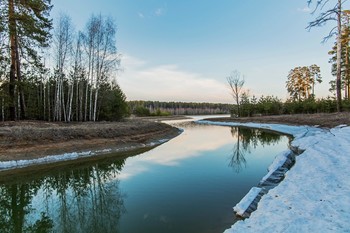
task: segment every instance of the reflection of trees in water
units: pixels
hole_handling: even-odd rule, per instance
[[[118,221],[125,210],[123,201],[123,197],[119,190],[119,182],[116,177],[124,164],[124,159],[114,163],[105,165],[101,164],[96,164],[93,166],[64,171],[24,183],[4,184],[0,186],[0,232],[12,232],[16,233],[29,232],[112,232],[118,232]],[[37,198],[42,202],[38,206],[32,201]]]
[[[31,210],[30,204],[34,194],[37,192],[40,186],[40,183],[34,182],[24,184],[14,184],[2,185],[0,189],[0,232],[5,233],[11,233],[34,232],[49,232],[53,225],[51,220],[44,214],[46,213],[41,213],[35,220],[30,222],[26,221],[25,217]]]
[[[256,148],[259,144],[263,146],[268,145],[274,145],[278,143],[281,139],[281,135],[257,129],[252,128],[240,127],[231,127],[231,133],[233,137],[236,141],[232,150],[232,154],[230,159],[229,166],[232,167],[238,174],[242,169],[244,165],[245,168],[247,162],[245,158],[246,153],[250,153],[252,148]]]
[[[243,165],[246,166],[246,160],[245,158],[246,148],[243,147],[242,142],[241,143],[242,138],[240,135],[240,128],[236,127],[232,127],[231,130],[231,132],[232,136],[237,138],[236,142],[232,150],[232,155],[229,164],[230,168],[231,166],[238,174],[242,169]]]

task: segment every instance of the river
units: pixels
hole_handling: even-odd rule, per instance
[[[256,129],[195,124],[191,121],[173,121],[168,123],[183,129],[183,133],[166,143],[149,151],[139,154],[133,154],[123,158],[112,157],[106,161],[77,164],[63,169],[48,171],[38,174],[29,174],[11,178],[11,181],[0,181],[0,232],[47,232],[92,233],[107,232],[136,233],[140,232],[159,233],[164,232],[213,233],[222,232],[236,221],[232,208],[267,173],[267,168],[272,162],[275,156],[288,148],[289,138],[281,135]]]

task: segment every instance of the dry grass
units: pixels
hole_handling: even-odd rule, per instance
[[[32,121],[6,122],[0,122],[0,161],[18,159],[29,159],[36,158],[51,154],[94,149],[100,149],[112,147],[118,147],[146,143],[153,140],[172,137],[178,134],[178,130],[168,125],[154,122],[150,120],[131,119],[120,122],[104,122],[94,123],[90,122],[82,123],[63,123]],[[212,120],[217,121],[250,122],[263,123],[276,123],[292,125],[308,125],[313,126],[317,125],[321,127],[330,128],[343,124],[350,125],[350,113],[345,112],[341,113],[321,114],[304,114],[254,117],[240,118],[216,118]]]
[[[26,159],[35,158],[54,153],[59,153],[92,149],[100,149],[107,148],[111,146],[116,147],[120,145],[124,146],[128,144],[146,143],[152,140],[160,139],[164,137],[173,136],[177,134],[178,130],[168,125],[149,121],[139,120],[126,120],[121,122],[104,122],[94,123],[90,122],[84,123],[51,123],[36,121],[4,122],[0,123],[0,160],[21,159]]]
[[[309,114],[300,114],[288,115],[266,116],[249,117],[239,118],[215,118],[210,120],[217,121],[225,121],[240,122],[244,123],[248,122],[263,123],[274,123],[292,125],[304,125],[317,126],[327,128],[331,128],[335,127],[339,125],[350,125],[350,112],[342,112],[340,113],[331,113]]]

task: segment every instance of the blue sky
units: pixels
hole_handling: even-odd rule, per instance
[[[289,70],[297,66],[320,65],[324,82],[316,87],[316,97],[324,97],[328,95],[329,81],[333,78],[330,72],[329,56],[328,52],[332,46],[335,38],[324,44],[320,43],[336,22],[331,22],[326,26],[314,29],[309,32],[305,29],[308,23],[316,17],[307,6],[306,0],[203,0],[58,0],[53,0],[54,7],[52,13],[54,18],[61,12],[69,14],[77,29],[83,29],[87,20],[92,13],[114,17],[118,28],[117,35],[118,52],[122,54],[122,71],[118,75],[118,82],[129,100],[190,101],[197,102],[218,102],[231,103],[232,99],[225,78],[234,70],[238,70],[245,75],[245,88],[249,90],[251,96],[273,95],[283,99],[288,97],[285,84]]]

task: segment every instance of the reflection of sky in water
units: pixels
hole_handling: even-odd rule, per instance
[[[245,165],[237,164],[243,168],[239,169],[230,166],[233,148],[237,145],[237,135],[232,136],[230,127],[206,125],[196,125],[189,123],[176,125],[185,130],[182,134],[168,142],[146,153],[127,159],[122,171],[119,176],[120,181],[120,187],[127,195],[125,202],[127,213],[122,216],[120,228],[122,232],[221,232],[233,223],[233,216],[232,207],[267,173],[267,169],[276,155],[287,148],[288,142],[287,136],[280,138],[280,142],[269,145],[258,143],[256,147],[251,147],[242,155],[246,161]]]
[[[168,142],[150,151],[145,153],[140,156],[128,158],[122,172],[118,178],[122,179],[129,178],[133,176],[149,170],[154,164],[169,166],[177,166],[183,160],[194,157],[202,156],[201,151],[212,151],[225,145],[232,144],[232,137],[227,127],[197,125],[193,125],[186,130],[182,134]],[[209,129],[210,133],[207,133]]]
[[[17,221],[10,219],[12,216],[23,217],[25,225],[38,226],[37,222],[40,218],[42,226],[51,229],[48,220],[53,221],[52,232],[77,232],[81,233],[104,232],[135,233],[139,232],[166,233],[176,232],[207,233],[222,232],[234,223],[232,208],[267,172],[267,168],[276,155],[287,148],[288,138],[254,132],[244,129],[207,125],[199,125],[184,122],[176,125],[185,130],[182,134],[166,143],[148,152],[125,159],[113,159],[106,162],[96,162],[72,168],[49,172],[37,178],[28,177],[26,182],[0,186],[1,201],[0,212],[4,210],[12,211],[13,215],[0,215],[0,222],[9,221],[9,226]],[[17,210],[12,209],[11,200],[14,196],[17,200]],[[24,215],[20,214],[21,207],[28,212]],[[9,227],[0,225],[0,232]]]

